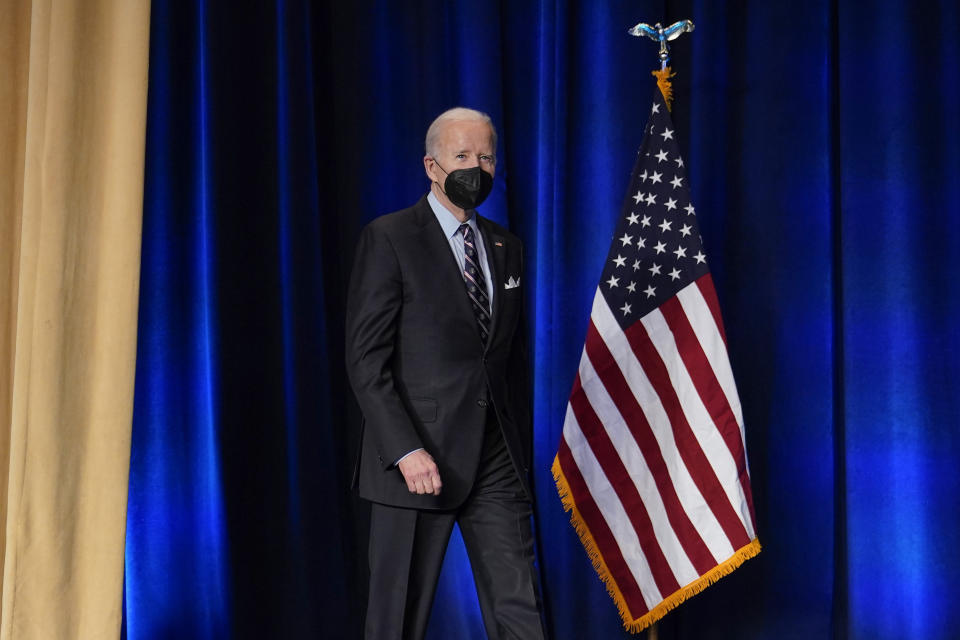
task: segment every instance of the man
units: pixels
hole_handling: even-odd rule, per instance
[[[524,328],[522,324],[522,247],[518,237],[474,212],[492,188],[495,170],[496,133],[488,115],[460,107],[441,114],[427,131],[423,165],[431,184],[429,193],[412,207],[375,219],[361,233],[348,293],[346,358],[349,377],[364,417],[354,482],[362,497],[372,502],[369,552],[370,586],[365,633],[367,638],[423,638],[444,554],[454,522],[458,523],[471,561],[487,635],[492,639],[517,638],[531,640],[544,637],[531,527],[532,495],[529,479],[532,439]]]

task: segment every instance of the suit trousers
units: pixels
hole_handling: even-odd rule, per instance
[[[491,414],[485,431],[482,457],[472,491],[464,503],[454,511],[436,511],[407,509],[374,503],[372,507],[369,551],[370,585],[365,630],[366,640],[419,640],[424,637],[446,548],[455,522],[459,525],[472,568],[486,633],[491,640],[523,639],[530,640],[545,638],[532,532],[532,506],[521,485],[496,420]]]

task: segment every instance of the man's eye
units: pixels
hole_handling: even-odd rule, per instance
[[[463,159],[467,156],[465,154],[459,153],[461,154],[457,154],[456,157],[458,159]]]

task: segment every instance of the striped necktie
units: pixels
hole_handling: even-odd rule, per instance
[[[486,344],[489,334],[491,318],[489,301],[486,284],[475,243],[474,233],[469,224],[463,223],[458,230],[463,234],[465,259],[463,275],[473,311],[476,317],[482,343]]]

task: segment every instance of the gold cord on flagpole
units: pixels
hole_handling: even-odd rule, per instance
[[[657,84],[664,98],[668,110],[671,110],[673,97],[672,90],[672,84],[671,80],[676,74],[672,72],[672,68],[668,66],[662,69],[653,71],[651,74],[657,78]]]

